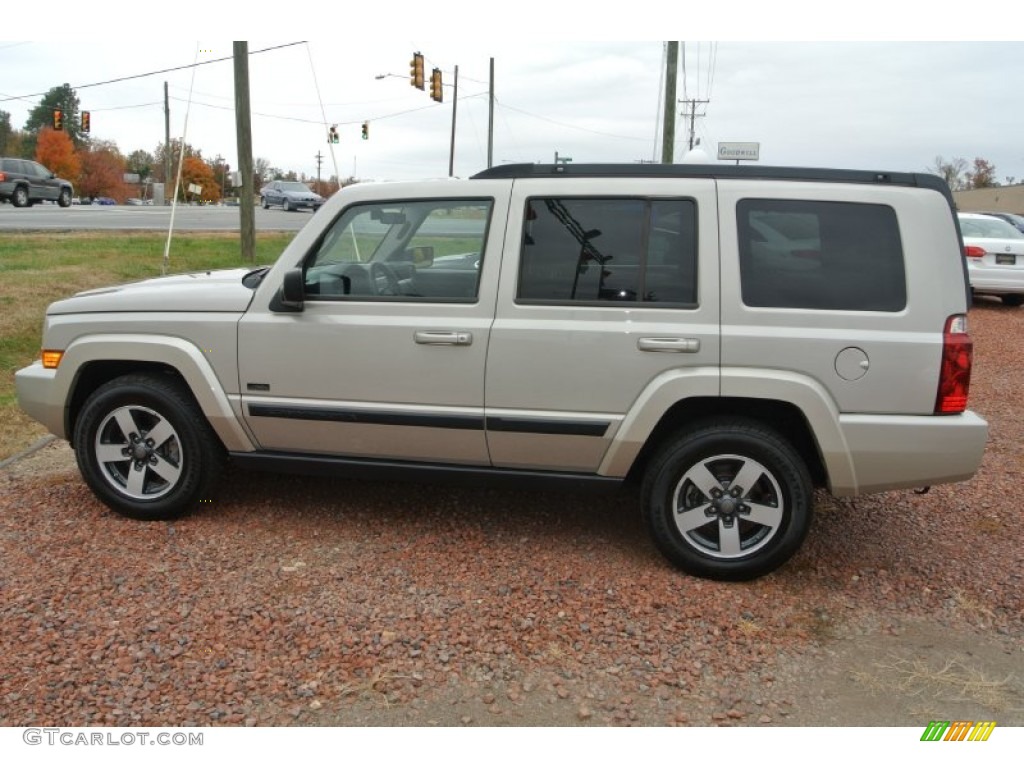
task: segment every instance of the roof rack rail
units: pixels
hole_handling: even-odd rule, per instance
[[[500,179],[560,176],[571,177],[636,177],[659,178],[732,178],[822,181],[875,184],[890,184],[934,188],[940,191],[946,186],[943,180],[931,174],[843,169],[813,168],[750,165],[674,164],[623,163],[617,164],[543,164],[522,163],[494,166],[473,175],[472,179]]]

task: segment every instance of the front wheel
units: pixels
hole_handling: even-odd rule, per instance
[[[777,433],[752,422],[711,423],[698,427],[665,446],[650,464],[643,482],[644,515],[654,542],[667,559],[689,574],[712,579],[737,581],[757,578],[779,567],[797,551],[808,531],[812,514],[812,485],[807,467],[797,452]]]
[[[261,197],[261,204],[264,210],[269,209],[270,205],[266,198],[267,197]]]
[[[71,204],[71,194],[70,190],[66,188],[62,188],[59,194],[57,203],[61,207],[69,207]]]
[[[83,477],[95,494],[113,510],[128,517],[145,520],[173,519],[187,512],[206,492],[223,465],[223,453],[218,439],[182,385],[171,378],[147,375],[128,375],[116,379],[101,387],[88,398],[75,425],[74,440],[78,464]]]

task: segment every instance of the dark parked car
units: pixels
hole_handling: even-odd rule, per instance
[[[34,161],[17,158],[0,158],[0,201],[8,200],[16,207],[27,207],[41,201],[55,201],[62,207],[70,207],[73,195],[73,188],[70,182],[59,178],[44,166]]]
[[[981,213],[987,215],[996,217],[1008,222],[1012,225],[1019,231],[1024,233],[1024,216],[1011,213],[1001,212],[978,211],[977,213]]]
[[[293,181],[276,180],[263,187],[260,192],[262,207],[266,209],[273,205],[280,205],[284,210],[289,211],[301,208],[310,208],[314,211],[318,210],[324,202],[324,198],[313,192],[303,182]]]

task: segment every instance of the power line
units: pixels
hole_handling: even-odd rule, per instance
[[[437,107],[438,105],[433,104],[409,109],[368,118],[335,121],[337,125],[354,125],[366,119],[378,121]],[[282,115],[256,112],[252,111],[252,115],[261,117],[315,125],[323,125],[323,120],[304,118]],[[220,110],[233,112],[236,107],[211,104],[192,100],[192,104]],[[184,102],[187,100],[177,97],[171,97],[171,101]],[[472,98],[481,94],[470,97],[460,97],[460,100],[467,98]]]
[[[496,102],[505,109],[517,112],[563,127],[604,136],[632,141],[641,141],[646,142],[647,138],[640,138],[633,136],[626,136],[585,128],[579,126],[561,122],[555,120],[504,104],[496,100]]]
[[[76,91],[83,89],[143,78],[166,73],[188,69],[194,69],[199,66],[233,60],[233,56],[229,56],[196,63],[158,70],[141,74],[122,77],[109,80],[75,86],[71,88]],[[303,44],[307,41],[294,42],[252,51],[248,55],[253,55]],[[49,91],[21,96],[8,96],[4,98],[0,98],[0,102],[16,100],[25,100],[46,95]]]

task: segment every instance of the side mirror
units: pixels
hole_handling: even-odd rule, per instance
[[[427,268],[433,265],[434,257],[434,250],[433,246],[416,246],[405,252],[411,256],[409,260],[418,268]]]
[[[280,293],[280,308],[289,311],[301,311],[304,307],[304,276],[302,268],[295,268],[285,272]]]

